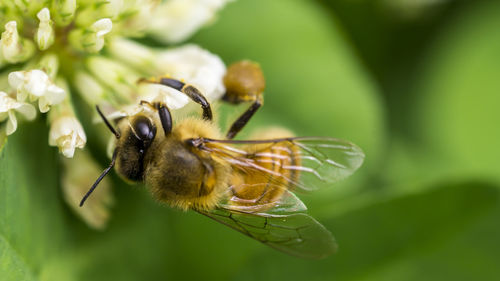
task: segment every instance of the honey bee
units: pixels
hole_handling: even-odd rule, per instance
[[[111,162],[81,201],[81,206],[106,174],[114,167],[120,176],[130,182],[144,182],[157,200],[170,206],[184,210],[193,210],[221,223],[282,252],[304,258],[323,258],[336,251],[336,243],[330,232],[313,218],[305,213],[306,207],[293,192],[311,191],[340,180],[348,176],[361,166],[364,156],[360,148],[350,142],[326,137],[293,137],[287,130],[277,129],[262,131],[253,140],[232,140],[261,106],[265,83],[260,67],[253,62],[243,61],[230,66],[224,79],[227,90],[223,100],[232,103],[251,102],[250,107],[233,123],[225,137],[212,121],[212,111],[210,105],[201,93],[192,85],[170,78],[161,78],[156,81],[142,79],[142,83],[158,83],[178,90],[200,105],[203,111],[202,118],[187,118],[174,124],[171,112],[165,104],[141,102],[142,112],[118,121],[116,130],[96,106],[98,112],[110,130],[116,137],[116,145]]]

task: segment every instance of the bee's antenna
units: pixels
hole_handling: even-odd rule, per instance
[[[98,105],[96,105],[96,109],[99,114],[107,126],[110,130],[116,137],[117,139],[120,138],[120,133],[118,133],[103,114],[100,109]]]
[[[116,148],[113,154],[112,159],[112,160],[110,164],[102,173],[89,190],[84,196],[81,201],[79,205],[81,208],[85,202],[90,195],[95,189],[100,182],[109,172],[113,167],[115,165],[115,161],[117,156],[117,152]]]

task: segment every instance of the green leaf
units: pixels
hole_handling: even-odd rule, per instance
[[[0,152],[1,152],[5,145],[7,141],[7,137],[5,127],[5,125],[0,125]]]
[[[443,177],[445,175],[464,178],[468,177],[500,179],[500,166],[497,159],[500,154],[500,115],[498,111],[500,107],[500,51],[500,38],[498,34],[500,23],[500,3],[496,1],[487,1],[464,9],[454,17],[449,25],[445,27],[435,41],[425,62],[416,96],[420,100],[416,103],[414,112],[416,128],[415,135],[421,137],[428,156],[425,162],[418,165],[425,168],[426,175]]]
[[[60,203],[57,155],[53,149],[49,149],[47,145],[48,136],[43,122],[37,122],[33,124],[23,124],[9,139],[0,155],[0,257],[1,261],[0,274],[3,280],[44,280],[43,273],[54,261],[60,259],[63,251],[68,247],[69,238],[66,226],[67,218],[65,210]],[[66,267],[57,273],[61,275],[72,268]]]
[[[251,59],[261,64],[266,78],[267,87],[264,95],[265,105],[256,115],[245,130],[247,132],[263,126],[283,125],[301,135],[318,135],[342,138],[354,142],[367,153],[365,169],[373,171],[378,167],[379,157],[382,153],[385,136],[384,127],[384,112],[379,97],[378,88],[352,50],[336,20],[319,6],[309,1],[299,0],[292,1],[288,0],[254,0],[231,3],[220,14],[218,21],[208,29],[201,31],[194,40],[202,46],[219,55],[228,63],[244,59]]]
[[[497,186],[478,182],[468,182],[460,184],[444,184],[425,192],[382,201],[352,212],[324,221],[328,229],[332,230],[339,244],[339,252],[330,258],[320,262],[311,262],[285,256],[266,250],[241,267],[234,276],[234,280],[470,280],[474,279],[487,280],[497,280],[500,276],[500,270],[495,265],[500,257],[499,246],[497,242],[500,232],[500,228],[497,222],[500,214],[500,193]]]

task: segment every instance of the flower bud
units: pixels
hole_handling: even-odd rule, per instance
[[[48,8],[44,8],[36,15],[40,21],[39,26],[36,32],[35,36],[35,40],[38,45],[40,50],[45,50],[53,44],[54,40],[54,31],[52,27],[52,22],[50,18],[50,12]]]
[[[52,53],[47,53],[42,57],[38,64],[39,68],[45,72],[48,76],[50,79],[54,80],[56,77],[58,72],[59,66],[59,60],[56,54]]]
[[[81,43],[85,51],[92,53],[97,53],[103,48],[104,44],[104,36],[110,32],[112,28],[112,22],[109,18],[105,18],[99,20],[92,24],[92,25],[87,32],[86,30],[82,36]]]
[[[134,70],[125,65],[113,60],[98,56],[93,56],[87,60],[86,64],[91,73],[95,77],[104,85],[112,89],[116,99],[123,103],[130,103],[135,101],[136,91],[136,84],[140,77]]]
[[[49,145],[58,147],[60,152],[67,158],[72,158],[74,154],[76,148],[83,148],[86,143],[86,136],[84,132],[83,128],[77,118],[74,115],[69,114],[65,115],[60,115],[54,118],[54,119],[51,123],[49,135]]]
[[[34,46],[32,42],[26,39],[20,37],[17,29],[17,25],[16,21],[11,21],[5,24],[5,31],[2,33],[0,41],[0,47],[1,57],[6,61],[10,63],[17,63],[25,61],[33,55],[34,51]]]
[[[109,42],[108,49],[112,56],[118,60],[126,63],[134,67],[139,69],[143,72],[148,73],[151,75],[154,74],[156,65],[155,64],[156,58],[156,54],[153,50],[133,41],[118,37]]]
[[[103,87],[96,79],[86,72],[80,71],[76,73],[74,81],[76,87],[79,92],[81,97],[86,101],[88,105],[92,107],[96,104],[99,104],[106,95],[106,91]]]
[[[76,9],[76,0],[54,0],[54,6],[57,12],[55,14],[55,18],[56,22],[60,25],[65,26],[71,23],[74,17]]]
[[[130,1],[125,2],[122,14],[134,15],[132,17],[128,17],[124,20],[116,22],[117,28],[122,36],[139,37],[144,36],[146,31],[151,24],[151,19],[153,14],[155,10],[160,4],[161,0],[141,0],[134,3]]]

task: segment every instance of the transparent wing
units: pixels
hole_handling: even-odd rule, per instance
[[[283,190],[279,197],[276,197],[272,200],[244,199],[235,195],[231,196],[225,202],[221,202],[217,205],[221,208],[233,211],[247,213],[251,214],[255,213],[257,214],[265,212],[268,215],[283,215],[291,213],[302,212],[306,211],[307,208],[303,202],[293,193],[287,190]],[[255,185],[249,185],[249,188],[259,188]],[[273,190],[270,188],[266,190]],[[265,192],[262,197],[266,195]]]
[[[252,179],[259,179],[265,183],[270,183],[280,186],[284,185],[288,188],[305,191],[311,191],[341,180],[349,176],[363,164],[364,154],[360,148],[349,142],[333,138],[319,137],[298,137],[281,139],[238,141],[230,140],[194,139],[195,146],[231,163],[234,169],[241,173],[250,175]]]
[[[222,207],[211,211],[202,211],[198,210],[198,212],[240,232],[271,247],[288,254],[304,258],[319,259],[324,258],[334,253],[337,247],[336,243],[332,235],[324,226],[308,215],[301,213],[297,213],[286,215],[274,215],[267,213],[255,213],[251,214]]]
[[[212,157],[218,157],[232,164],[234,177],[229,188],[232,193],[225,202],[220,202],[217,209],[209,211],[197,210],[201,213],[271,247],[289,254],[305,258],[323,258],[336,251],[336,244],[332,234],[318,222],[306,214],[298,213],[307,209],[304,205],[290,190],[310,191],[340,180],[348,176],[361,166],[364,159],[364,153],[352,143],[332,138],[281,138],[283,139],[239,141],[227,140],[195,139],[191,140],[194,146],[210,153]]]

